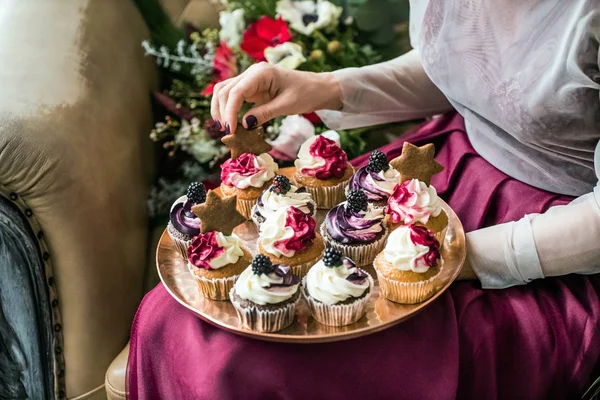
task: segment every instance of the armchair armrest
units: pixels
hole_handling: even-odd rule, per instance
[[[146,197],[151,178],[151,144],[147,137],[152,121],[149,93],[155,84],[155,69],[151,59],[144,57],[140,42],[148,36],[145,25],[132,2],[123,0],[23,2],[19,0],[7,0],[0,4],[0,84],[3,94],[0,98],[0,192],[20,207],[33,226],[38,227],[42,233],[33,232],[47,249],[43,256],[47,290],[42,293],[47,296],[56,296],[57,310],[51,325],[54,348],[42,349],[60,362],[64,355],[64,370],[55,366],[56,396],[76,397],[102,385],[106,368],[127,342],[131,321],[143,292],[143,276],[146,263],[147,230]]]

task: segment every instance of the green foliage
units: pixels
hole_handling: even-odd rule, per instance
[[[158,46],[164,45],[171,48],[174,48],[180,40],[185,39],[185,34],[183,30],[174,26],[160,4],[160,0],[133,0],[145,21],[150,31],[152,44],[153,43]]]
[[[253,21],[257,20],[263,16],[267,16],[273,18],[275,17],[275,12],[277,0],[259,0],[245,1],[228,1],[228,7],[232,9],[243,9],[246,19]]]
[[[595,400],[600,398],[600,377],[598,377],[591,385],[584,394],[583,393],[582,399],[589,400]]]

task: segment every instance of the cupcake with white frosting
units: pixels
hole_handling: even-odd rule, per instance
[[[259,252],[269,257],[274,264],[281,264],[290,266],[296,275],[303,277],[311,266],[321,257],[324,250],[324,243],[320,235],[315,232],[316,222],[314,218],[293,206],[278,209],[278,210],[261,224],[258,241]]]
[[[252,220],[258,228],[268,218],[274,215],[276,211],[282,208],[293,206],[308,215],[314,217],[316,210],[316,205],[312,198],[312,195],[303,187],[297,187],[291,184],[289,179],[282,175],[276,175],[273,182],[259,197],[252,210]]]
[[[380,151],[375,150],[370,155],[368,164],[358,169],[352,177],[349,183],[347,190],[359,189],[364,191],[367,196],[368,201],[378,207],[385,207],[389,198],[400,178],[400,173],[391,166],[386,155]]]
[[[406,304],[412,304],[422,302],[433,296],[437,289],[438,280],[443,265],[443,261],[440,254],[440,245],[437,239],[427,228],[417,225],[399,226],[389,236],[385,248],[376,258],[373,264],[378,276],[379,282],[383,295],[388,299],[395,302]]]
[[[292,324],[295,318],[295,309],[300,297],[300,279],[292,273],[290,267],[279,264],[273,264],[265,255],[256,255],[252,262],[240,275],[229,295],[231,301],[244,328],[261,332],[273,332],[281,330]]]
[[[257,155],[250,153],[243,153],[239,157],[230,159],[221,165],[221,191],[224,196],[237,196],[237,207],[241,214],[250,219],[252,208],[260,194],[270,185],[273,178],[278,170],[278,165],[268,153],[264,153]]]
[[[200,182],[194,182],[189,185],[186,195],[179,198],[174,202],[170,210],[169,217],[169,222],[167,226],[167,231],[180,255],[187,261],[187,249],[193,238],[199,234],[201,229],[201,224],[199,219],[192,211],[193,206],[204,203],[206,199],[206,187]]]
[[[303,294],[314,318],[322,324],[332,326],[342,326],[354,323],[364,315],[374,284],[371,276],[363,270],[357,267],[355,263],[347,257],[343,257],[341,252],[332,248],[327,248],[322,259],[310,269],[307,275],[303,280]]]
[[[251,256],[248,251],[244,249],[240,238],[233,234],[227,236],[220,232],[212,231],[199,234],[191,243],[187,250],[188,269],[197,282],[198,289],[203,296],[215,300],[227,300],[229,292],[236,280],[251,260]]]
[[[423,226],[435,234],[439,241],[443,242],[446,229],[448,225],[448,216],[442,208],[440,200],[434,187],[423,182],[417,179],[409,179],[397,185],[389,198],[385,210],[388,226],[393,230],[399,226],[415,224]]]
[[[319,209],[328,209],[344,200],[344,191],[354,171],[353,167],[347,160],[347,155],[336,142],[322,135],[318,135],[307,140],[300,148],[295,164],[296,171],[293,179],[298,186],[304,186],[312,195]]]
[[[366,194],[362,190],[354,189],[348,193],[347,201],[340,204],[331,209],[327,214],[320,230],[326,244],[342,252],[344,256],[351,258],[357,265],[362,266],[370,264],[378,253],[383,249],[387,235],[387,229],[385,225],[383,209],[379,208],[368,202]]]

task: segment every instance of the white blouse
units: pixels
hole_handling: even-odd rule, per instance
[[[485,288],[502,288],[526,283],[534,279],[571,273],[586,274],[600,272],[600,130],[600,75],[599,71],[600,15],[600,0],[523,0],[519,1],[467,0],[412,0],[410,31],[414,50],[391,61],[366,67],[341,70],[334,73],[341,85],[344,105],[342,111],[319,111],[319,115],[331,129],[341,129],[429,116],[454,108],[463,115],[469,139],[479,154],[501,171],[528,184],[554,192],[580,197],[569,205],[553,207],[544,214],[530,214],[520,220],[474,231],[467,235],[469,261]]]

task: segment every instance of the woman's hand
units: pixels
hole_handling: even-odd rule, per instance
[[[242,119],[242,123],[245,128],[251,129],[268,121],[278,116],[307,113],[322,109],[338,109],[342,107],[340,85],[331,73],[315,73],[285,69],[262,62],[251,66],[245,72],[238,76],[216,84],[214,89],[211,106],[211,117],[220,124],[221,129],[229,133],[234,133],[238,122],[238,114],[244,102],[253,103],[255,106],[247,112]]]

